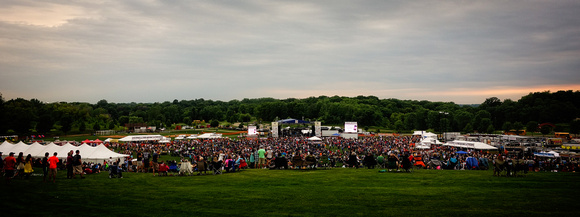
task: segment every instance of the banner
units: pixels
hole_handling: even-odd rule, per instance
[[[273,138],[277,138],[279,137],[278,132],[279,131],[278,128],[278,122],[272,122],[272,129],[271,127],[272,131],[272,136]]]
[[[315,136],[320,137],[321,139],[322,135],[321,127],[321,123],[320,121],[316,121],[314,122],[315,128]]]
[[[346,133],[357,133],[358,131],[357,126],[357,122],[345,122],[345,126],[344,131]]]

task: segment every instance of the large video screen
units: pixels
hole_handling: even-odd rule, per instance
[[[248,126],[248,136],[255,135],[257,134],[257,131],[256,126]]]
[[[357,126],[357,122],[345,122],[344,132],[347,133],[357,133],[358,131]]]

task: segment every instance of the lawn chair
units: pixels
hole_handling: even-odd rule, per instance
[[[308,168],[311,169],[316,169],[316,165],[317,161],[315,157],[313,155],[309,155],[305,157],[305,161]]]
[[[202,171],[204,174],[208,174],[206,173],[207,169],[207,163],[203,158],[199,158],[201,159],[197,162],[197,168],[198,174],[196,175],[201,175]]]
[[[376,160],[377,162],[378,167],[381,168],[386,168],[386,161],[384,157],[385,156],[379,155]]]
[[[109,178],[123,178],[122,176],[122,172],[121,168],[119,168],[116,162],[112,164],[114,165],[109,166]]]
[[[501,156],[496,159],[495,159],[493,163],[494,167],[493,176],[501,176],[505,171],[506,173],[506,160],[505,162],[502,158],[501,160]]]
[[[399,165],[399,159],[393,154],[392,154],[388,156],[387,161],[387,167],[389,172],[394,170],[397,171],[398,171]]]
[[[295,155],[294,157],[293,155],[291,162],[294,169],[300,169],[303,165],[304,164],[302,158],[301,159],[300,155]]]
[[[436,159],[431,159],[428,163],[429,168],[434,169],[441,169],[443,165],[442,162]]]
[[[193,171],[191,163],[186,159],[182,161],[181,166],[179,170],[179,174],[182,175],[186,175],[184,174],[191,175],[193,174]]]
[[[220,161],[215,161],[211,163],[212,167],[212,170],[214,175],[222,174],[222,162]]]
[[[173,174],[178,173],[179,173],[179,167],[178,167],[176,162],[174,161],[170,161],[169,164],[169,171],[173,173]]]

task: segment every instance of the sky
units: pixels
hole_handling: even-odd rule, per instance
[[[117,103],[140,102],[144,103],[199,99],[228,101],[235,99],[271,97],[279,99],[327,96],[376,96],[382,99],[421,100],[452,102],[459,104],[478,104],[491,97],[516,100],[532,92],[567,90],[580,91],[580,1],[561,0],[422,1],[383,0],[371,1],[299,1],[247,0],[242,1],[138,0],[45,1],[27,0],[0,0],[0,92],[5,100],[20,98],[35,99],[45,102],[84,102],[95,103],[102,99]]]

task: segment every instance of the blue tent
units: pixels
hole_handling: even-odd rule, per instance
[[[306,124],[310,123],[309,121],[294,119],[286,119],[282,120],[279,120],[278,123],[287,124]]]

